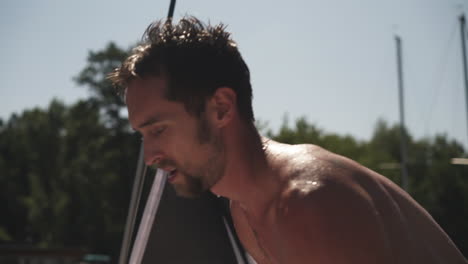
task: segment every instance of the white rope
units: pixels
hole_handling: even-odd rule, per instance
[[[167,175],[162,169],[158,169],[149,195],[138,231],[134,246],[132,250],[129,263],[132,264],[141,264],[142,259],[146,248],[149,236],[150,235],[156,213],[158,209],[159,205],[166,181]]]
[[[225,218],[226,217],[223,217],[223,221],[227,231],[228,235],[229,238],[238,264],[257,264],[257,262],[247,253],[249,252],[245,252],[245,254],[247,258],[247,263],[245,263],[241,255],[241,252],[236,242],[235,241],[232,231],[227,222]]]

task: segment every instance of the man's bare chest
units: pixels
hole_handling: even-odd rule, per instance
[[[258,220],[250,219],[241,208],[237,208],[231,211],[236,231],[243,245],[249,254],[255,259],[258,264],[277,264],[281,262],[279,260],[280,256],[280,249],[281,239],[277,231],[274,226],[272,219],[260,219]]]

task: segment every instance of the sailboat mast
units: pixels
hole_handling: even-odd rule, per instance
[[[404,106],[403,73],[402,66],[401,43],[401,39],[399,36],[395,36],[396,45],[397,53],[397,63],[398,75],[399,97],[399,101],[400,123],[400,141],[401,161],[401,165],[402,185],[403,189],[408,192],[409,190],[408,182],[407,161],[406,133],[404,118]]]
[[[460,30],[461,36],[462,50],[463,70],[464,75],[465,93],[466,97],[465,99],[466,103],[467,115],[467,135],[468,133],[468,83],[467,62],[466,51],[465,36],[466,28],[465,18],[464,14],[462,14],[459,19],[460,19]]]

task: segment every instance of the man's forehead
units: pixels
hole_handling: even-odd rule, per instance
[[[129,84],[126,90],[125,100],[127,107],[130,121],[134,129],[137,129],[143,125],[147,124],[151,121],[155,121],[161,119],[161,109],[166,101],[162,93],[165,83],[163,79],[152,77],[154,78],[148,78],[142,79],[140,78],[132,80]]]
[[[162,77],[149,76],[144,78],[138,77],[135,78],[129,82],[126,90],[126,94],[127,94],[135,89],[137,90],[150,91],[160,93],[164,92],[166,88],[166,83],[167,85],[166,79]]]
[[[158,107],[149,107],[145,108],[136,109],[136,111],[129,111],[129,120],[131,124],[132,129],[138,131],[144,128],[152,125],[156,123],[162,122],[174,115],[169,112],[164,108],[162,109]]]
[[[130,111],[135,107],[142,104],[146,105],[147,104],[155,103],[155,101],[164,100],[165,98],[165,89],[166,81],[160,78],[153,77],[142,79],[140,78],[132,80],[128,85],[125,94],[125,103]]]

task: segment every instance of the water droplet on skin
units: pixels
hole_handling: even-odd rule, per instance
[[[316,189],[317,189],[320,185],[318,181],[306,180],[307,181],[294,180],[296,181],[291,182],[291,186],[296,189],[303,193],[307,193]]]

